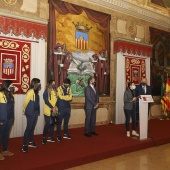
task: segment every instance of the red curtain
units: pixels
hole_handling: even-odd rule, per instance
[[[94,22],[99,23],[102,27],[107,28],[107,34],[106,47],[105,47],[108,52],[108,56],[110,56],[110,36],[109,38],[110,32],[110,22],[111,16],[107,14],[99,12],[79,6],[75,5],[65,2],[58,0],[49,0],[50,13],[49,26],[49,32],[48,47],[48,51],[49,57],[48,55],[49,61],[49,67],[51,75],[50,76],[55,77],[56,80],[58,77],[54,75],[54,66],[53,53],[54,47],[56,43],[56,38],[55,40],[56,34],[56,25],[55,10],[56,10],[61,14],[67,14],[69,13],[79,15],[83,12],[83,10],[85,11],[89,19],[93,21]],[[49,77],[49,75],[47,76]]]
[[[34,37],[38,39],[42,37],[45,39],[47,38],[47,25],[45,24],[37,23],[24,20],[8,17],[4,16],[0,16],[0,25],[1,31],[5,34],[11,33],[10,32],[11,29],[12,31],[12,33],[17,36],[21,35],[22,33],[27,37],[31,37],[33,33],[34,35]]]
[[[114,41],[114,53],[116,53],[121,52],[135,55],[139,55],[139,56],[141,55],[149,57],[152,57],[152,45],[147,45],[135,42],[131,42],[122,40],[118,40]]]

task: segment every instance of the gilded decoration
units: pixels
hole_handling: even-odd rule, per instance
[[[137,28],[133,21],[129,21],[128,19],[126,26],[127,33],[130,37],[134,39],[136,36],[137,32]]]
[[[146,72],[145,59],[133,57],[127,56],[125,56],[125,65],[126,71],[125,69],[126,80],[127,84],[129,81],[133,81],[136,84],[140,84],[140,81],[142,77],[146,77]]]
[[[13,5],[16,4],[17,0],[4,0],[5,3],[9,5]]]
[[[25,92],[26,93],[29,88],[29,81],[30,79],[28,75],[26,74],[24,74],[21,78],[22,83],[21,86],[21,87],[24,93]]]
[[[133,2],[137,2],[135,3],[142,5],[143,6],[149,1],[147,0],[131,0]]]
[[[4,40],[0,41],[0,46],[2,46],[4,48],[16,49],[19,48],[19,44],[15,42],[11,41]]]
[[[30,49],[26,43],[22,48],[23,56],[22,54],[22,59],[25,63],[28,62],[29,58],[30,60]]]
[[[134,64],[140,64],[140,63],[139,59],[133,59],[130,61]]]
[[[8,38],[4,37],[0,37],[0,74],[0,82],[1,84],[3,80],[7,80],[9,79],[13,80],[13,83],[15,87],[16,91],[15,93],[18,94],[23,94],[28,90],[30,82],[30,59],[31,43],[23,40],[17,39]]]

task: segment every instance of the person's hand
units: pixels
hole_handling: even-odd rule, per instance
[[[52,108],[53,112],[56,112],[56,107],[57,106],[53,107],[53,110]]]
[[[132,101],[136,101],[136,97],[133,97]]]
[[[99,107],[99,103],[97,103],[95,107],[94,105],[94,109],[98,108]]]

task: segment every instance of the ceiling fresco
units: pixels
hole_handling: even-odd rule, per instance
[[[167,7],[170,8],[170,0],[163,0],[164,3],[166,8]],[[161,1],[161,0],[157,0],[157,1]],[[153,1],[153,0],[152,0]],[[156,0],[155,1],[156,1]]]
[[[170,8],[170,0],[150,0],[148,1],[156,5],[166,8]],[[145,1],[146,0],[144,0],[144,1]]]
[[[165,0],[151,0],[151,3],[153,3],[160,6],[165,7],[166,7],[164,1]]]

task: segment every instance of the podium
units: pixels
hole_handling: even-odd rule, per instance
[[[141,95],[139,99],[139,113],[140,129],[140,135],[139,140],[144,140],[148,139],[148,103],[150,103],[154,102],[152,96],[150,95]]]

